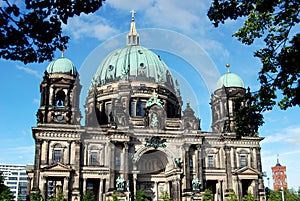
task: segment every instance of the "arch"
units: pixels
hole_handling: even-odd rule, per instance
[[[165,171],[168,167],[169,162],[167,154],[159,150],[153,149],[144,153],[140,158],[137,164],[137,169],[139,170],[140,174],[158,174]]]
[[[55,106],[60,107],[64,107],[65,105],[65,100],[66,96],[65,92],[61,89],[57,91],[55,97]]]
[[[160,151],[164,153],[165,155],[166,153],[166,158],[167,158],[169,166],[170,165],[172,165],[172,167],[176,167],[176,165],[174,161],[175,156],[174,153],[167,148],[163,148],[159,147],[156,149],[155,149],[152,147],[141,147],[141,149],[140,147],[132,157],[134,163],[137,164],[142,156],[147,152],[154,150]]]

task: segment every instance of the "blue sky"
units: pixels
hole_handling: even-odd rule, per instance
[[[196,113],[200,118],[202,130],[209,131],[211,122],[210,95],[213,89],[213,81],[226,72],[225,64],[230,63],[232,72],[238,74],[252,91],[258,90],[257,74],[261,65],[259,61],[253,57],[253,51],[263,45],[259,40],[251,47],[243,45],[231,36],[242,24],[238,21],[229,21],[224,25],[216,29],[211,24],[206,15],[211,0],[196,1],[190,0],[166,0],[162,1],[154,0],[107,0],[101,9],[93,14],[76,17],[68,21],[68,25],[64,27],[64,32],[72,38],[64,55],[73,61],[80,73],[83,90],[81,94],[81,107],[84,103],[86,90],[90,83],[91,77],[106,54],[115,48],[126,46],[125,36],[129,29],[131,18],[130,10],[136,10],[136,25],[141,38],[141,44],[159,54],[172,71],[174,77],[179,81],[184,102],[190,102]],[[1,93],[0,106],[1,115],[0,128],[1,139],[0,156],[0,163],[32,164],[34,155],[34,143],[31,132],[31,127],[36,126],[36,114],[39,104],[39,84],[42,80],[42,76],[49,62],[25,65],[19,62],[0,60],[0,89]],[[298,188],[300,179],[297,169],[300,165],[300,136],[299,107],[282,111],[277,108],[264,114],[266,123],[259,131],[261,136],[266,138],[262,141],[262,151],[263,169],[270,178],[270,184],[272,188],[272,181],[271,166],[276,164],[278,153],[281,164],[287,166],[288,183],[290,187]],[[60,57],[61,53],[57,52],[55,57]]]

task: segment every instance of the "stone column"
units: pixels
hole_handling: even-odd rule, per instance
[[[26,196],[26,200],[29,200],[31,191],[32,182],[32,178],[31,177],[27,177],[27,187]]]
[[[216,159],[216,168],[220,168],[220,150],[221,149],[217,148]]]
[[[230,152],[231,148],[227,146],[225,146],[225,169],[227,174],[226,175],[226,185],[227,189],[232,189],[232,174],[231,161]]]
[[[133,195],[135,195],[137,191],[137,173],[133,173]]]
[[[103,195],[102,197],[103,191],[102,193],[103,187],[103,181],[104,180],[100,179],[99,184],[99,191],[98,198],[99,196],[98,200],[101,201],[103,200]]]
[[[83,194],[87,193],[86,192],[86,187],[87,181],[86,183],[87,178],[83,178]]]
[[[76,153],[73,154],[75,155],[74,159],[73,163],[74,162],[73,168],[75,169],[75,173],[73,177],[73,189],[80,189],[80,184],[79,180],[80,178],[79,174],[80,168],[80,152],[81,142],[79,141],[75,141],[75,150],[71,151]]]
[[[115,145],[111,143],[110,146],[110,150],[111,148],[110,153],[111,155],[109,159],[110,159],[110,175],[109,184],[110,189],[114,189],[115,188],[114,183],[115,185]]]
[[[47,178],[43,176],[41,178],[40,190],[41,194],[45,199],[47,197],[46,192],[47,194]]]
[[[158,182],[156,181],[154,182],[155,188],[156,193],[155,191],[155,193],[156,201],[158,201],[159,197],[158,186]]]
[[[68,200],[69,185],[69,177],[64,177],[63,186],[63,193],[64,197]]]
[[[66,145],[63,149],[63,163],[65,164],[69,164],[69,159],[70,161],[69,156],[69,147],[66,147]]]
[[[39,172],[41,160],[40,158],[41,152],[41,148],[42,140],[38,139],[36,139],[35,156],[34,172],[33,185],[33,190],[38,190],[39,188],[39,180],[40,174],[39,176],[40,170]]]
[[[126,142],[124,142],[124,147],[123,152],[124,154],[123,158],[124,162],[123,172],[124,170],[124,178],[127,183],[129,177],[128,176],[128,168],[129,170],[128,165],[129,165],[128,162],[129,162],[128,159],[128,143]]]
[[[44,140],[42,144],[41,159],[41,164],[47,164],[48,160],[48,142],[49,142],[48,140]]]
[[[197,147],[198,156],[199,158],[197,162],[198,162],[198,176],[197,178],[199,179],[201,186],[200,185],[200,190],[202,191],[204,187],[203,180],[203,173],[202,175],[203,169],[203,165],[202,160],[203,156],[202,153],[202,149],[201,145],[197,145],[196,147]]]
[[[189,165],[190,160],[189,151],[190,146],[189,144],[185,144],[183,145],[184,153],[184,161],[185,177],[185,189],[187,190],[191,190],[191,186],[190,183],[191,179],[190,174],[190,163]]]
[[[218,180],[219,187],[218,198],[217,199],[221,201],[223,201],[223,180]]]

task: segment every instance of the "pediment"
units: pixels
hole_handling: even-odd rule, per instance
[[[69,172],[73,170],[69,167],[63,164],[59,163],[55,163],[51,165],[43,168],[44,171],[62,171],[66,172],[65,171]]]
[[[248,166],[241,168],[240,169],[236,169],[234,172],[235,174],[244,175],[260,175],[260,172],[250,167],[246,167]]]

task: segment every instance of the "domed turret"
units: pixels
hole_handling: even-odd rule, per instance
[[[235,74],[230,72],[230,64],[225,64],[228,69],[227,73],[220,77],[216,85],[216,88],[214,92],[211,97],[212,119],[212,132],[227,132],[229,133],[235,131],[235,112],[238,108],[235,108],[235,101],[239,98],[244,96],[246,91],[245,86],[243,80],[239,76]]]
[[[80,124],[81,115],[79,108],[79,96],[81,88],[78,74],[75,66],[72,61],[64,57],[63,52],[61,57],[53,61],[48,65],[44,75],[43,80],[40,85],[41,101],[40,107],[37,113],[37,119],[38,123],[43,124],[51,123],[68,124]]]
[[[237,75],[233,73],[231,73],[229,67],[231,66],[228,64],[226,64],[226,66],[228,69],[227,73],[220,77],[216,85],[216,90],[222,88],[223,86],[226,87],[236,87],[245,88],[243,80]]]
[[[76,76],[77,75],[77,71],[75,66],[71,60],[67,58],[64,57],[64,55],[61,55],[63,56],[51,62],[48,66],[46,70],[48,74],[60,73],[67,74],[72,76]]]

